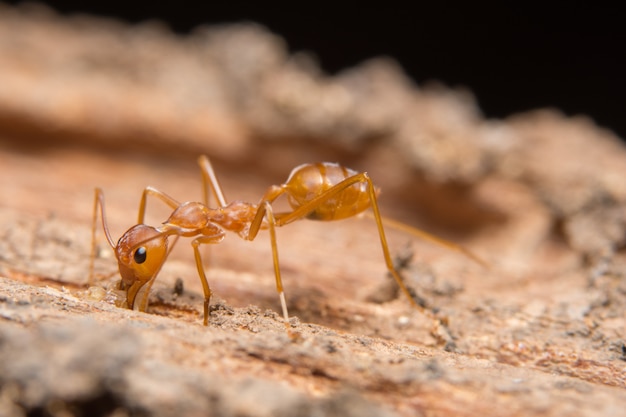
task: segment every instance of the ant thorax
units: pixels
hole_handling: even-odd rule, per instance
[[[203,204],[198,202],[187,202],[180,205],[171,215],[159,230],[166,233],[171,230],[176,229],[179,235],[188,237],[200,234],[207,234],[206,229],[212,229],[219,228],[241,234],[246,233],[255,214],[258,208],[256,205],[251,204],[241,201],[234,201],[223,207],[210,208]]]
[[[225,229],[239,234],[245,236],[250,226],[251,221],[253,220],[258,209],[257,205],[241,201],[234,201],[225,206],[215,209],[210,209],[210,221],[220,226]]]

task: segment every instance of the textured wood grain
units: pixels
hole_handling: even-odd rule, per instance
[[[204,29],[183,39],[155,26],[132,27],[84,18],[61,18],[50,12],[0,7],[0,153],[0,415],[94,415],[342,415],[578,416],[619,415],[626,409],[624,239],[626,227],[626,151],[618,139],[583,117],[567,118],[554,111],[537,111],[503,121],[484,121],[469,94],[442,88],[421,89],[405,78],[397,64],[378,60],[330,78],[308,63],[288,55],[281,39],[253,25]],[[207,252],[209,279],[215,293],[209,327],[201,326],[202,293],[188,240],[181,241],[154,285],[147,314],[114,307],[111,290],[117,279],[115,260],[100,233],[99,291],[87,285],[94,186],[105,190],[109,225],[116,238],[135,222],[141,189],[150,184],[183,201],[201,199],[199,170],[194,161],[200,152],[211,156],[228,199],[258,200],[268,186],[284,181],[293,166],[313,160],[336,160],[369,173],[381,189],[382,213],[464,244],[490,262],[489,270],[457,254],[389,229],[388,236],[393,254],[410,260],[401,273],[429,309],[448,321],[439,324],[414,309],[390,287],[374,224],[368,217],[329,223],[300,221],[277,231],[285,287],[295,338],[288,337],[281,322],[267,233],[248,243],[233,235]],[[150,202],[148,222],[159,224],[169,211]],[[175,292],[177,277],[183,279],[183,294]]]

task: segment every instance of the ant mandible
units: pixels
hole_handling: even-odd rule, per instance
[[[96,225],[99,207],[106,239],[115,252],[121,277],[120,289],[126,290],[127,306],[133,310],[139,290],[147,285],[139,310],[146,311],[149,291],[161,268],[179,237],[196,237],[191,243],[194,251],[195,261],[204,294],[204,326],[208,325],[209,304],[212,293],[204,269],[199,247],[204,244],[218,244],[225,238],[225,231],[235,232],[242,238],[250,241],[255,239],[260,229],[269,229],[276,283],[285,324],[289,328],[289,317],[281,277],[275,229],[303,218],[326,221],[343,219],[354,216],[371,207],[377,228],[387,269],[412,305],[421,311],[425,311],[416,302],[394,266],[390,254],[377,201],[378,190],[366,172],[359,173],[335,163],[326,162],[301,165],[293,169],[285,184],[270,186],[257,205],[239,201],[227,202],[209,159],[203,155],[198,160],[202,173],[204,197],[204,202],[180,202],[153,187],[145,187],[141,197],[137,224],[124,233],[115,245],[111,237],[105,217],[104,192],[99,188],[95,188],[92,234],[92,251],[90,263],[90,281],[93,282],[96,251]],[[148,195],[157,198],[173,209],[172,215],[160,226],[154,227],[144,224],[145,213]],[[426,239],[463,253],[482,264],[481,260],[460,246],[396,222],[391,222],[394,226]],[[274,213],[272,203],[284,193],[293,211]],[[216,208],[208,207],[209,191],[220,205]],[[175,237],[174,241],[169,245],[169,237]]]

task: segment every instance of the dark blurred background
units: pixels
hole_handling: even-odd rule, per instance
[[[626,139],[626,119],[624,115],[626,100],[626,59],[624,15],[618,11],[618,3],[608,7],[589,2],[558,8],[524,2],[497,2],[493,4],[439,1],[396,5],[392,2],[377,2],[377,6],[337,2],[333,4],[295,1],[273,6],[268,2],[245,2],[234,0],[224,0],[217,2],[129,2],[123,6],[109,1],[49,1],[44,3],[64,14],[81,13],[113,17],[132,23],[152,19],[166,22],[174,31],[183,34],[202,24],[248,21],[258,22],[285,38],[292,51],[307,51],[316,56],[321,67],[332,74],[372,57],[384,55],[393,57],[419,85],[433,79],[452,87],[466,86],[474,93],[483,112],[488,117],[503,117],[518,112],[545,107],[555,107],[570,115],[585,114]]]

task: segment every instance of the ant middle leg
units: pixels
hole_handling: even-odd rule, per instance
[[[269,201],[265,201],[263,205],[267,219],[270,236],[274,269],[276,281],[276,287],[279,294],[283,316],[287,329],[290,328],[288,312],[282,281],[278,253],[276,234],[275,230],[276,222],[271,204]]]
[[[286,303],[282,281],[279,259],[277,241],[275,228],[279,225],[276,220],[271,202],[277,198],[282,193],[276,192],[271,200],[265,199],[259,206],[246,236],[245,237],[246,240],[252,240],[257,236],[258,232],[262,226],[266,226],[269,230],[272,253],[273,265],[275,274],[276,288],[279,296],[285,325],[289,332],[290,328],[288,310]],[[267,223],[262,223],[264,219]]]
[[[203,184],[203,203],[208,206],[210,193],[211,193],[221,208],[227,205],[226,199],[221,186],[213,169],[211,162],[205,155],[201,155],[198,159],[198,163],[201,169]]]

